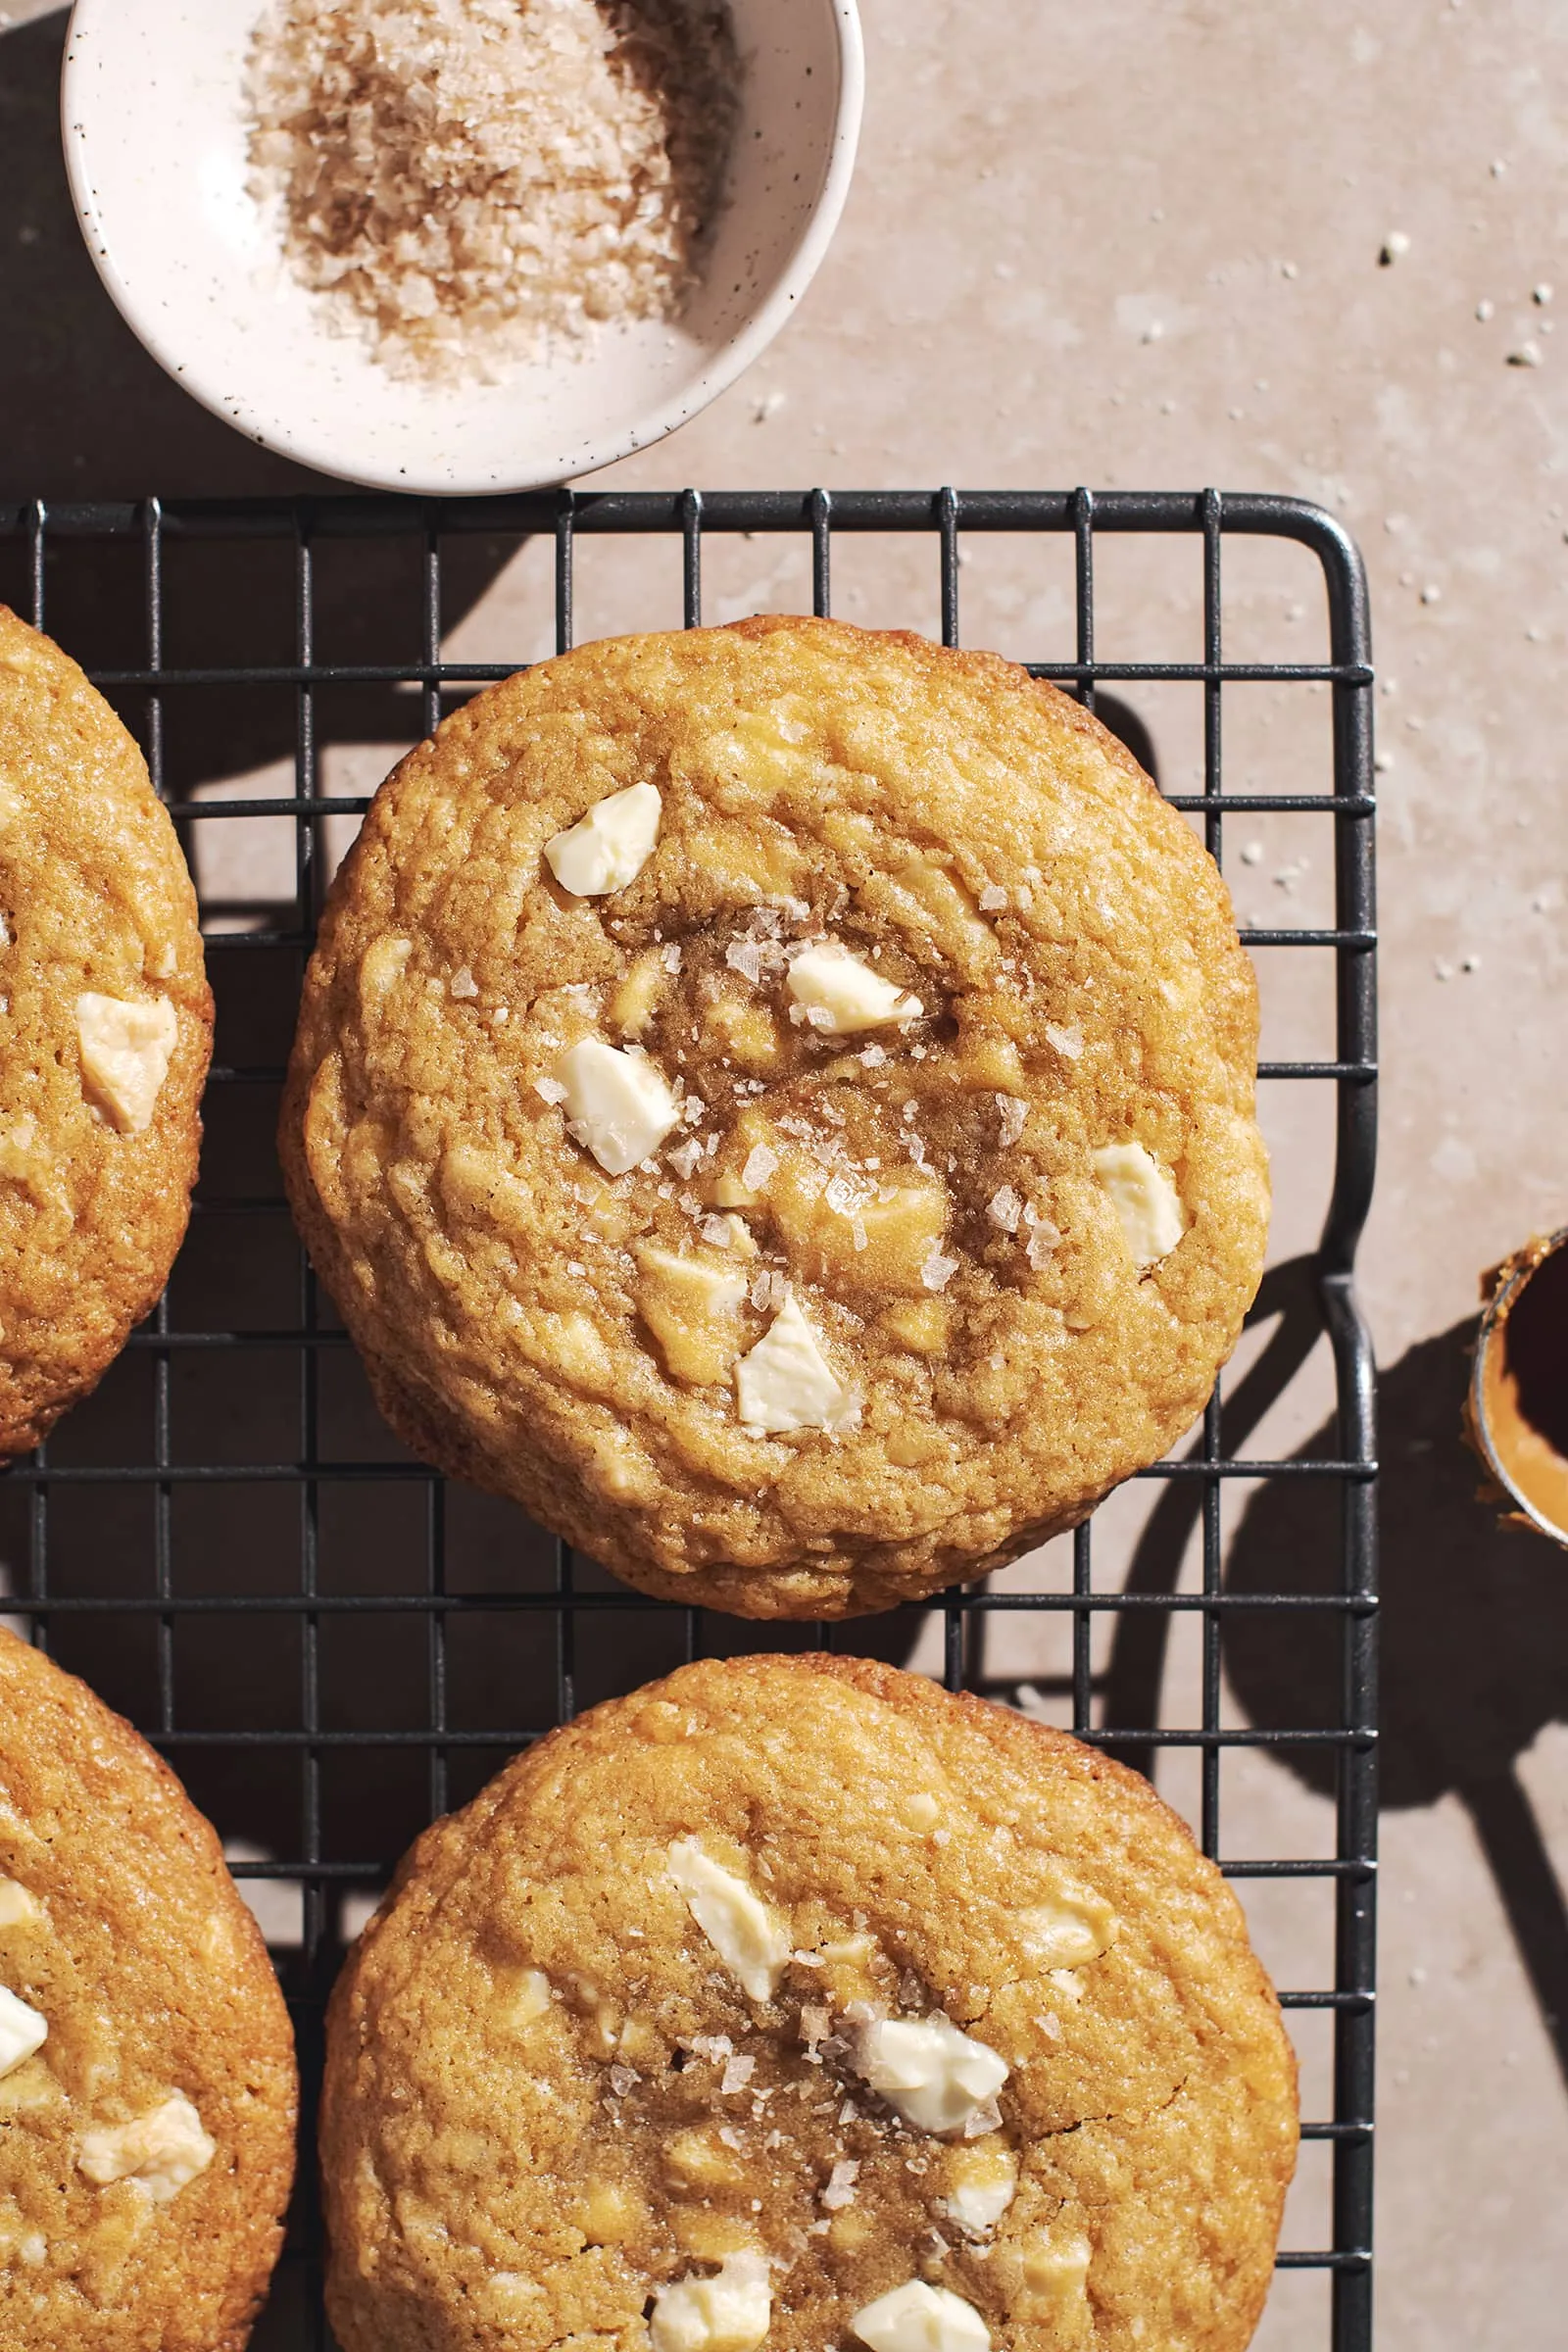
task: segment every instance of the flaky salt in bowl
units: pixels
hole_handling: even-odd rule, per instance
[[[855,0],[728,0],[734,46],[734,117],[708,224],[700,144],[715,111],[710,80],[684,113],[644,76],[692,166],[672,200],[650,166],[648,108],[600,109],[598,157],[567,137],[571,107],[539,108],[509,181],[496,179],[500,115],[458,156],[409,145],[386,179],[388,235],[343,233],[334,156],[290,215],[284,191],[299,155],[256,81],[258,38],[280,0],[76,0],[67,49],[63,103],[68,167],[86,240],[110,293],[145,346],[189,392],[252,438],[323,471],[376,488],[458,495],[528,489],[569,479],[662,438],[726,388],[773,338],[815,273],[842,208],[853,166],[864,76]],[[393,217],[410,171],[430,169],[454,233],[421,240]],[[451,73],[467,12],[436,0],[380,10],[448,40],[442,70]],[[518,227],[518,181],[557,169],[568,201],[542,206],[539,231]],[[639,175],[633,221],[616,186],[617,137]],[[582,0],[555,0],[563,39],[580,35]],[[498,184],[512,207],[486,220],[475,190]],[[373,152],[396,154],[396,123],[382,111]],[[506,273],[520,246],[532,284],[520,295]],[[475,9],[504,32],[505,0],[475,0]],[[311,206],[326,222],[311,256]],[[416,181],[411,213],[436,209]]]

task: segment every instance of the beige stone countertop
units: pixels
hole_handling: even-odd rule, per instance
[[[1454,1436],[1479,1268],[1568,1216],[1568,797],[1560,724],[1568,603],[1568,13],[1542,0],[1290,0],[1226,8],[1209,1],[864,0],[869,97],[858,176],[837,242],[796,320],[747,378],[678,437],[599,478],[635,486],[1222,487],[1318,499],[1357,534],[1370,571],[1378,684],[1383,1116],[1380,1179],[1360,1272],[1384,1379],[1387,1736],[1382,1915],[1378,2342],[1390,2352],[1553,2342],[1567,2298],[1568,1741],[1568,1560],[1533,1537],[1494,1534]],[[0,37],[0,498],[277,488],[295,477],[186,408],[118,327],[75,246],[45,122],[63,19],[48,14]],[[1123,542],[1102,560],[1101,651],[1187,651],[1200,610],[1197,566]],[[1072,651],[1064,572],[981,549],[963,572],[965,635],[1034,658]],[[1234,564],[1239,637],[1273,659],[1310,659],[1326,649],[1321,588],[1305,556],[1247,550]],[[1261,1853],[1332,1838],[1329,1798],[1280,1764],[1256,1755],[1226,1766],[1230,1824]],[[934,625],[930,549],[871,541],[841,561],[834,606],[845,617]],[[1327,864],[1272,819],[1248,862],[1226,858],[1244,917],[1298,921],[1326,911]],[[1285,697],[1226,737],[1231,785],[1273,789],[1323,774],[1318,712]],[[544,651],[538,583],[520,559],[463,620],[453,644],[484,659]],[[758,542],[713,556],[715,612],[804,601],[799,561]],[[582,634],[643,618],[646,576],[595,546],[582,589]],[[1323,2282],[1285,2278],[1257,2340],[1271,2352],[1329,2345]],[[1321,1162],[1281,1152],[1278,1256],[1306,1246],[1323,1199]],[[1172,700],[1128,689],[1173,786],[1191,769],[1193,728]],[[1319,1983],[1332,1955],[1282,1915],[1261,1920],[1282,1976]],[[1315,1373],[1267,1427],[1283,1447],[1306,1436],[1327,1396]],[[1269,1021],[1311,1026],[1313,1006],[1270,979]],[[1323,2227],[1319,2191],[1296,2243]],[[1009,1670],[1037,1664],[1022,1631]]]

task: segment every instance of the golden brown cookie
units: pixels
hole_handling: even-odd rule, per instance
[[[916,1596],[1004,1561],[1073,1522],[1191,1425],[1237,1336],[1263,1263],[1267,1163],[1253,1119],[1256,990],[1216,867],[1120,745],[1075,704],[1002,660],[812,619],[760,619],[733,627],[595,643],[480,694],[388,778],[335,885],[307,983],[280,1132],[285,1177],[301,1231],[364,1355],[383,1412],[412,1446],[450,1471],[509,1496],[644,1591],[759,1616],[845,1615]]]
[[[1297,2137],[1295,2063],[1275,2000],[1227,1886],[1145,1781],[1062,1734],[890,1667],[828,1656],[764,1656],[692,1665],[552,1735],[418,1841],[341,1978],[330,2011],[320,2146],[331,2242],[328,2311],[346,2352],[523,2352],[597,2341],[630,2352],[1240,2352],[1263,2305]]]
[[[216,1835],[148,1745],[85,1687],[11,1635],[0,1632],[0,2344],[41,2352],[241,2352],[276,2258],[293,2169],[297,2086],[290,2023],[261,1936],[227,1874]]]
[[[90,1390],[158,1298],[185,1230],[200,1140],[199,1102],[210,1055],[212,1013],[191,880],[171,821],[152,791],[139,750],[112,710],[63,651],[0,606],[0,1456],[30,1449],[71,1403]]]

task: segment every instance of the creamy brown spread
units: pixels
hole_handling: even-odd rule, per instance
[[[1523,1498],[1568,1540],[1568,1246],[1561,1246],[1544,1256],[1527,1276],[1489,1338],[1483,1367],[1483,1396],[1491,1442],[1498,1462]]]

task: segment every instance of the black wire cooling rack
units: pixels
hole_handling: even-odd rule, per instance
[[[1195,1815],[1203,1845],[1238,1882],[1298,1882],[1316,1904],[1326,1984],[1283,1994],[1298,2034],[1322,2012],[1332,2115],[1307,2123],[1303,2164],[1324,2163],[1321,2241],[1279,2257],[1328,2283],[1271,2341],[1369,2352],[1371,2330],[1375,1788],[1375,1483],[1372,1357],[1351,1282],[1374,1168],[1375,991],[1369,621],[1358,552],[1329,515],[1297,500],[1225,494],[844,493],[581,493],[457,504],[364,498],[0,508],[0,595],[59,636],[122,709],[191,849],[199,828],[266,818],[287,830],[291,911],[220,884],[205,906],[219,1021],[199,1200],[169,1293],[96,1395],[0,1481],[0,1543],[15,1615],[169,1752],[219,1828],[270,1932],[298,2021],[308,2086],[318,2071],[320,2008],[347,1936],[410,1838],[550,1724],[698,1653],[817,1642],[929,1663],[953,1687],[1006,1688],[987,1667],[986,1632],[1042,1612],[1070,1628],[1058,1719],[1135,1763],[1196,1750]],[[705,544],[735,533],[808,547],[813,609],[829,612],[835,544],[843,534],[908,534],[929,544],[943,639],[959,642],[960,564],[976,534],[1003,534],[1070,563],[1075,642],[1031,663],[1093,705],[1099,690],[1182,687],[1201,704],[1201,791],[1178,796],[1218,858],[1228,815],[1309,818],[1334,873],[1334,919],[1321,927],[1245,929],[1251,950],[1333,959],[1334,1057],[1264,1063],[1261,1082],[1307,1088],[1333,1121],[1328,1197],[1316,1254],[1271,1273],[1259,1307],[1292,1333],[1211,1401],[1189,1450],[1150,1470],[1169,1543],[1099,1586],[1090,1525],[1049,1555],[1030,1589],[971,1587],[886,1619],[788,1632],[645,1601],[500,1507],[438,1480],[401,1451],[373,1415],[353,1354],[314,1283],[283,1210],[271,1135],[298,988],[322,892],[330,826],[368,804],[322,788],[323,747],[353,737],[409,742],[474,687],[519,665],[442,659],[444,625],[525,541],[553,546],[555,643],[571,643],[576,554],[587,540],[665,542],[688,626],[702,620]],[[1191,661],[1105,661],[1096,655],[1096,548],[1112,534],[1198,544],[1202,569],[1202,649]],[[1328,659],[1317,662],[1227,662],[1221,647],[1222,554],[1242,536],[1308,550],[1327,589]],[[1275,794],[1226,789],[1221,718],[1240,686],[1326,690],[1333,715],[1317,789]],[[1332,1851],[1229,1857],[1221,1838],[1223,1766],[1247,1748],[1274,1750],[1333,1800]],[[1240,1482],[1280,1482],[1322,1529],[1321,1558],[1295,1589],[1227,1577],[1227,1510]],[[1243,1442],[1322,1334],[1332,1352],[1336,1414],[1316,1446],[1275,1461],[1250,1456]],[[307,2163],[287,2255],[257,2346],[324,2347],[315,2193]],[[1263,1634],[1300,1720],[1241,1720],[1225,1685],[1234,1640]],[[1197,1620],[1199,1720],[1161,1721],[1166,1646]],[[287,760],[270,795],[190,797],[201,776],[245,774]]]

